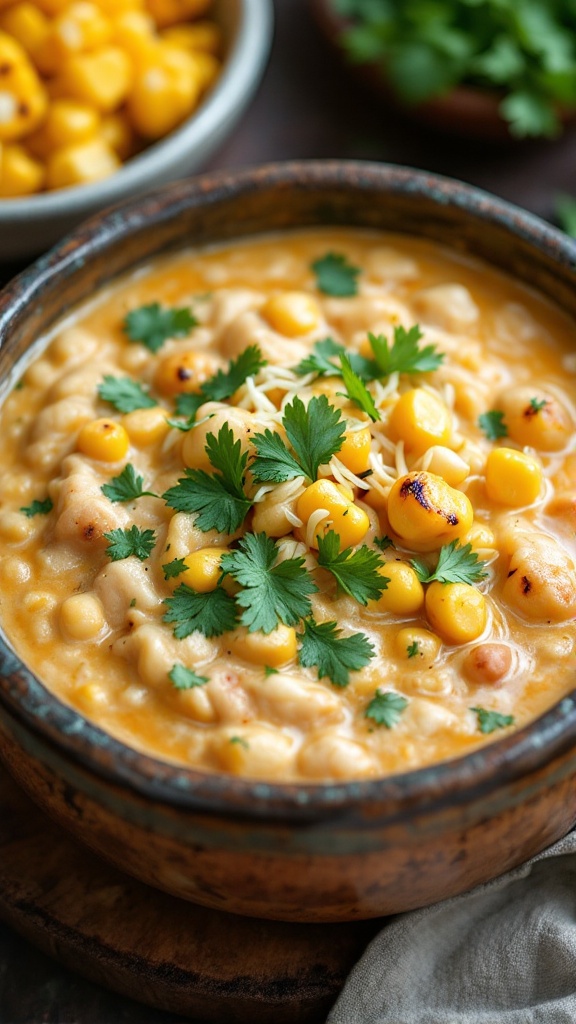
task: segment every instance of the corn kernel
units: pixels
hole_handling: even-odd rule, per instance
[[[369,428],[362,428],[361,430],[349,431],[345,433],[342,447],[337,454],[337,458],[353,473],[357,475],[365,472],[369,467],[369,460],[371,449],[371,436]]]
[[[222,41],[222,36],[220,28],[216,23],[209,21],[200,21],[193,24],[189,23],[179,24],[164,30],[161,34],[163,40],[178,47],[192,52],[199,51],[215,55],[220,52]]]
[[[52,75],[58,71],[62,63],[71,55],[100,48],[108,42],[112,30],[110,21],[104,17],[97,5],[87,0],[80,0],[69,5],[51,24],[43,44],[35,55],[35,64],[44,75]]]
[[[154,377],[154,385],[163,395],[173,395],[181,393],[199,393],[202,384],[214,374],[220,364],[216,358],[207,353],[195,351],[174,352],[160,361]]]
[[[89,714],[94,711],[95,708],[105,706],[108,702],[108,695],[104,687],[96,683],[85,683],[78,687],[74,692],[74,697],[78,705]]]
[[[83,142],[96,136],[100,125],[100,115],[94,108],[76,101],[63,99],[53,101],[48,110],[46,118],[41,128],[27,140],[27,144],[34,155],[45,159],[58,149]]]
[[[418,627],[406,627],[398,631],[394,639],[396,652],[399,657],[405,660],[412,666],[416,668],[431,667],[438,655],[441,646],[441,642],[438,636],[428,630]]]
[[[23,2],[14,4],[0,15],[0,30],[6,33],[18,42],[32,59],[42,45],[48,32],[49,24],[45,15],[35,3],[23,0]]]
[[[144,0],[96,0],[99,7],[107,16],[118,16],[123,13],[133,11],[143,11],[144,7]]]
[[[295,658],[297,650],[297,641],[295,629],[280,623],[269,635],[258,631],[254,632],[239,630],[229,636],[228,641],[232,653],[252,663],[276,668],[286,664]]]
[[[40,190],[44,182],[45,172],[43,165],[31,157],[22,146],[11,144],[3,146],[0,164],[0,198],[13,197],[31,194]]]
[[[101,418],[85,424],[79,432],[77,444],[78,450],[88,457],[99,461],[114,462],[122,460],[126,455],[129,449],[129,437],[125,429],[120,423],[105,418]]]
[[[441,477],[425,472],[413,472],[397,479],[390,492],[388,503],[388,518],[393,531],[406,545],[420,551],[432,550],[455,539],[460,539],[471,527],[473,520],[473,508],[467,496],[447,484]]]
[[[424,603],[424,590],[413,568],[406,562],[399,560],[385,562],[379,569],[379,573],[388,579],[387,587],[382,593],[379,599],[369,602],[369,608],[374,611],[387,612],[398,615],[407,616],[415,615],[422,607]]]
[[[269,298],[261,308],[260,313],[273,329],[287,337],[296,337],[307,334],[318,327],[320,320],[320,310],[316,301],[313,297],[303,292],[285,292]]]
[[[102,604],[96,595],[87,593],[73,595],[64,600],[60,608],[60,625],[65,635],[74,640],[88,640],[93,639],[103,630],[105,619]]]
[[[229,548],[213,546],[199,549],[187,555],[184,560],[187,567],[185,571],[174,579],[174,583],[185,583],[198,592],[205,593],[215,590],[222,574],[221,559],[223,555],[229,553]]]
[[[435,474],[441,477],[451,486],[456,487],[464,481],[470,473],[470,465],[461,456],[445,446],[432,445],[412,468],[421,469]]]
[[[540,451],[553,452],[565,448],[573,434],[574,426],[569,410],[553,395],[531,387],[525,386],[510,389],[498,399],[498,407],[503,411],[509,436],[521,446],[529,446]]]
[[[541,493],[542,483],[542,473],[539,465],[534,458],[514,449],[502,447],[494,449],[489,453],[486,464],[486,489],[489,499],[494,502],[512,507],[520,507],[534,503]]]
[[[404,393],[399,399],[393,409],[390,419],[390,433],[393,440],[398,441],[403,440],[407,452],[417,455],[421,454],[433,445],[446,445],[450,440],[452,429],[450,413],[442,400],[423,388],[415,388]]]
[[[55,17],[67,7],[70,0],[35,0],[39,8],[50,18]]]
[[[326,514],[315,524],[314,537],[308,539],[312,544],[317,543],[318,536],[323,536],[330,528],[339,536],[341,549],[359,544],[367,533],[370,526],[370,521],[367,513],[353,502],[335,483],[326,479],[321,479],[308,486],[297,502],[297,515],[306,525],[311,517],[323,510]]]
[[[118,47],[109,46],[92,53],[82,53],[67,58],[57,79],[57,86],[61,95],[78,100],[93,106],[104,113],[112,112],[126,99],[132,83],[132,72],[130,60],[126,53]]]
[[[57,189],[97,181],[109,176],[117,170],[120,165],[118,158],[108,147],[103,140],[96,138],[74,145],[65,147],[57,151],[48,159],[46,184],[48,189]]]
[[[282,733],[277,729],[255,724],[240,725],[226,731],[221,729],[217,730],[212,741],[214,754],[223,770],[239,775],[269,780],[273,778],[286,778],[290,773],[295,754],[296,747],[294,737]]]
[[[14,40],[4,33],[0,33],[0,141],[17,141],[35,129],[45,115],[48,99],[46,92],[36,72],[30,63],[24,49]]]
[[[426,612],[431,625],[447,643],[454,644],[468,643],[478,638],[484,631],[487,621],[487,612],[485,598],[477,588],[469,584],[461,583],[443,584],[435,580],[426,590]]]
[[[157,139],[170,132],[189,116],[199,101],[202,87],[193,59],[189,54],[164,44],[158,44],[154,57],[141,63],[137,68],[135,79],[128,98],[128,113],[137,132],[146,139]]]
[[[462,539],[463,544],[470,543],[474,551],[481,551],[487,549],[495,548],[495,539],[494,534],[491,529],[484,524],[475,521],[469,531]]]
[[[121,12],[113,21],[114,38],[116,45],[120,46],[135,62],[152,59],[157,50],[158,40],[155,31],[155,26],[151,17],[143,11],[134,11]]]
[[[170,429],[167,419],[168,413],[159,406],[147,409],[137,409],[125,415],[122,420],[122,424],[126,430],[132,443],[140,448],[162,441]]]
[[[212,0],[146,0],[146,6],[158,27],[162,28],[201,17],[209,10]]]

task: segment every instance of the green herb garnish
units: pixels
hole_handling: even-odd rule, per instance
[[[357,295],[357,278],[360,273],[360,269],[350,264],[345,256],[341,254],[330,252],[315,261],[311,266],[316,276],[316,281],[318,289],[325,294],[337,297],[351,297]]]
[[[36,499],[28,506],[20,507],[20,511],[28,518],[31,518],[38,514],[45,515],[49,513],[53,508],[53,502],[49,497],[41,501]]]
[[[504,412],[497,410],[492,410],[481,414],[478,419],[478,425],[484,433],[488,440],[495,441],[507,436],[508,430],[504,420]]]
[[[333,684],[342,688],[349,685],[349,671],[357,671],[364,667],[374,656],[375,652],[372,645],[364,634],[356,633],[345,636],[334,621],[317,623],[313,618],[304,620],[304,632],[301,636],[301,645],[299,653],[300,664],[305,667],[317,667],[319,678],[328,677]]]
[[[130,311],[125,318],[122,326],[129,339],[134,342],[139,342],[147,347],[151,352],[156,353],[168,339],[186,337],[192,329],[197,326],[198,321],[190,308],[174,308],[164,307],[156,302]]]
[[[139,409],[156,407],[158,404],[139,383],[130,378],[118,378],[111,375],[105,375],[102,382],[98,387],[98,393],[101,399],[109,403],[118,411],[124,413],[129,413]]]
[[[409,701],[404,696],[392,691],[387,691],[383,692],[378,689],[367,707],[365,713],[365,717],[372,720],[378,725],[382,725],[389,729],[393,728],[399,721],[403,712],[408,705]]]
[[[343,397],[346,397],[355,404],[370,417],[373,422],[381,419],[380,413],[376,407],[372,396],[360,376],[355,373],[347,356],[343,355],[340,358],[341,371],[346,391]]]
[[[257,455],[250,468],[256,481],[279,483],[302,475],[312,481],[316,480],[319,466],[327,464],[331,458],[342,446],[346,425],[339,410],[330,405],[325,395],[313,397],[306,408],[297,396],[285,409],[282,422],[294,454],[290,452],[280,435],[267,430],[262,434],[255,434],[252,439]]]
[[[136,473],[134,468],[129,462],[119,475],[113,478],[107,483],[101,486],[101,491],[112,502],[126,502],[135,500],[143,496],[159,497],[153,492],[143,490],[144,478]]]
[[[473,551],[471,543],[461,546],[457,539],[441,548],[435,570],[430,571],[425,563],[419,559],[412,559],[411,563],[421,583],[430,583],[434,581],[438,581],[444,584],[453,583],[463,583],[470,584],[477,583],[489,575],[484,571],[486,563],[480,560],[477,553]]]
[[[207,593],[200,593],[185,584],[180,584],[172,596],[165,599],[164,604],[169,608],[163,618],[165,622],[174,624],[174,636],[178,639],[183,639],[198,630],[209,638],[233,630],[238,622],[234,598],[229,595],[220,587]]]
[[[384,564],[375,550],[364,545],[356,550],[350,547],[340,552],[340,539],[334,531],[330,530],[324,536],[318,535],[318,565],[333,575],[340,587],[348,594],[364,606],[371,600],[377,600],[391,581],[379,571]]]
[[[510,715],[505,715],[495,711],[491,711],[480,707],[473,707],[469,709],[477,715],[478,726],[481,733],[485,734],[489,734],[497,730],[511,726],[514,722],[514,716]]]
[[[149,557],[156,543],[156,536],[153,530],[148,529],[142,530],[135,525],[128,528],[119,528],[104,534],[105,539],[109,541],[107,548],[107,554],[111,561],[117,561],[125,559],[133,555],[142,561]]]
[[[168,675],[175,688],[179,690],[186,690],[202,686],[209,682],[209,678],[198,675],[192,670],[180,664],[175,664],[170,671]]]

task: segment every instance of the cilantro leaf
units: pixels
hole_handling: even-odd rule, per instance
[[[361,270],[349,263],[344,255],[331,252],[316,260],[311,266],[316,276],[317,288],[325,294],[338,297],[349,297],[357,295],[357,278]]]
[[[497,410],[491,410],[480,415],[478,419],[478,426],[484,433],[488,440],[495,441],[508,435],[508,430],[504,420],[504,412]]]
[[[330,405],[325,394],[311,398],[307,409],[297,395],[291,404],[286,407],[282,422],[289,441],[305,476],[314,482],[317,477],[319,466],[328,463],[333,455],[342,447],[346,425],[339,410]]]
[[[264,670],[265,678],[268,678],[272,675],[279,674],[279,670],[275,668],[268,666],[264,666]]]
[[[424,337],[418,325],[414,325],[408,330],[401,326],[394,327],[394,339],[391,346],[383,335],[368,334],[369,342],[373,352],[378,369],[378,376],[388,376],[395,372],[407,374],[429,372],[438,369],[445,357],[444,353],[437,352],[435,345],[431,344],[420,348],[418,343]]]
[[[192,328],[197,327],[198,321],[190,308],[173,308],[163,307],[156,302],[130,311],[126,316],[122,325],[124,331],[131,341],[143,343],[153,354],[158,351],[166,340],[173,338],[179,338],[186,337]]]
[[[296,625],[302,618],[311,614],[311,605],[308,595],[318,590],[304,564],[304,557],[294,558],[278,561],[279,552],[276,543],[264,533],[257,534],[247,533],[238,543],[238,550],[224,555],[221,560],[222,571],[231,576],[243,589],[236,596],[236,603],[244,609],[240,620],[250,632],[259,631],[269,635],[280,623],[290,626]]]
[[[393,728],[399,721],[403,712],[410,702],[402,695],[392,691],[385,691],[377,690],[374,697],[367,706],[365,713],[365,717],[376,722],[377,725],[383,725],[388,729]]]
[[[344,637],[336,622],[330,621],[318,623],[311,617],[304,621],[304,633],[300,635],[301,645],[299,655],[300,664],[305,667],[317,667],[319,678],[328,677],[333,684],[342,688],[349,685],[349,671],[357,671],[364,667],[374,656],[375,652],[372,645],[364,634],[358,632]]]
[[[250,468],[255,480],[259,482],[269,482],[280,483],[304,475],[302,468],[295,458],[290,452],[279,434],[266,429],[263,434],[259,433],[253,435],[252,441],[257,454]]]
[[[227,371],[220,370],[211,378],[203,383],[201,390],[205,400],[221,402],[231,397],[245,381],[248,377],[255,376],[261,368],[268,364],[263,357],[260,348],[256,345],[250,345],[240,353],[237,359],[231,361]]]
[[[378,570],[384,565],[377,552],[364,545],[355,551],[350,547],[340,552],[340,539],[334,531],[330,530],[323,536],[319,534],[317,539],[318,549],[318,564],[333,575],[342,589],[361,604],[366,605],[369,600],[377,600],[387,587],[390,580]]]
[[[441,548],[436,569],[431,573],[424,562],[418,559],[413,559],[411,563],[421,583],[429,583],[435,580],[445,584],[452,583],[463,583],[472,584],[486,578],[488,574],[484,571],[486,563],[480,560],[477,553],[473,551],[471,543],[461,546],[457,539]]]
[[[319,376],[342,376],[340,365],[332,362],[331,357],[339,357],[346,355],[354,372],[365,381],[371,380],[378,376],[378,370],[376,364],[371,360],[366,359],[355,352],[347,352],[345,346],[335,342],[331,337],[315,342],[312,352],[297,365],[294,370],[298,375],[306,375],[310,373],[315,373]]]
[[[347,356],[341,354],[340,362],[343,380],[346,390],[344,397],[348,398],[369,416],[373,422],[381,419],[380,414],[375,405],[373,398],[362,379],[355,373]]]
[[[384,535],[380,538],[374,537],[373,542],[378,548],[383,551],[390,547],[394,547],[394,543],[388,535]]]
[[[175,688],[179,690],[186,690],[204,685],[209,682],[209,678],[204,676],[197,675],[194,671],[180,664],[175,664],[170,671],[168,675]]]
[[[28,506],[20,507],[20,511],[28,518],[31,518],[38,514],[47,515],[53,508],[53,501],[48,497],[42,501],[36,499]]]
[[[175,578],[187,570],[187,566],[184,558],[175,558],[170,562],[162,565],[162,568],[165,580]]]
[[[163,494],[166,504],[178,511],[198,514],[194,524],[204,532],[215,529],[220,533],[234,533],[242,523],[252,504],[245,494],[243,488],[244,474],[249,453],[242,453],[240,440],[234,440],[233,432],[226,423],[221,426],[217,438],[211,433],[207,435],[205,450],[213,467],[220,472],[211,475],[202,470],[186,468],[184,478],[179,479],[177,484]]]
[[[128,377],[124,378],[118,378],[111,375],[105,375],[97,390],[100,398],[109,403],[119,412],[128,413],[139,409],[156,407],[158,404],[139,383]]]
[[[175,623],[174,636],[178,639],[183,639],[196,631],[201,632],[208,638],[220,635],[235,628],[237,621],[237,616],[234,598],[229,595],[220,587],[207,593],[199,593],[185,584],[180,584],[172,596],[165,599],[164,603],[168,609],[162,620],[167,623]]]
[[[129,462],[119,475],[113,478],[107,483],[101,486],[101,491],[112,502],[123,502],[132,501],[144,496],[148,496],[159,497],[153,492],[143,490],[144,477],[137,475],[133,466]]]
[[[418,654],[419,650],[419,645],[418,641],[414,641],[406,647],[406,652],[409,659],[414,657]]]
[[[531,397],[529,404],[531,414],[535,414],[539,412],[546,407],[548,403],[548,399],[538,399],[535,397]]]
[[[172,418],[166,419],[170,426],[185,432],[189,431],[195,424],[198,409],[203,405],[206,400],[202,393],[182,393],[177,396],[175,409],[176,415],[186,417],[185,421]]]
[[[103,535],[108,540],[107,553],[111,561],[123,560],[133,555],[142,561],[149,557],[156,542],[156,536],[153,530],[148,529],[142,530],[134,525],[128,528],[119,528]]]
[[[469,709],[477,715],[478,726],[480,731],[484,734],[489,734],[499,729],[505,728],[513,724],[515,720],[513,715],[505,715],[495,711],[491,711],[480,707],[473,707]]]

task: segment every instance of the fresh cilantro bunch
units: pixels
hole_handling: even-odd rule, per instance
[[[461,83],[501,94],[500,113],[508,123],[510,133],[516,137],[539,136],[553,137],[561,131],[558,109],[576,107],[576,7],[572,0],[437,0],[431,3],[426,0],[332,0],[333,9],[351,22],[342,35],[343,44],[352,62],[378,64],[385,78],[404,102],[415,104],[446,94]]]

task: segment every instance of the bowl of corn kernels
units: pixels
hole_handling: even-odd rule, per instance
[[[231,130],[252,97],[265,66],[272,33],[271,0],[0,0],[0,261],[18,260],[46,249],[83,218],[108,205],[200,168]]]

